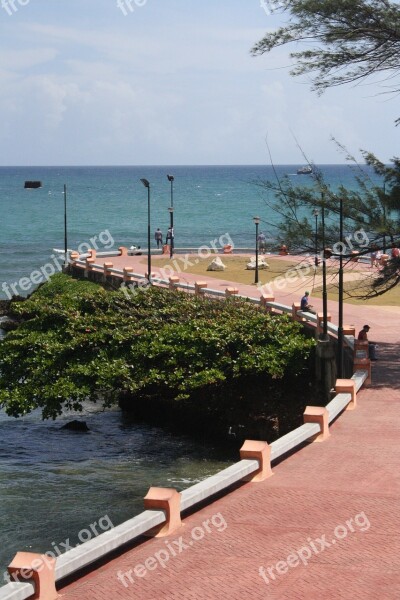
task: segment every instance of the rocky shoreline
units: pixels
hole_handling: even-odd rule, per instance
[[[12,314],[12,303],[17,302],[24,301],[26,298],[20,296],[16,296],[9,300],[0,300],[0,329],[7,332],[16,329],[18,326],[18,322]]]

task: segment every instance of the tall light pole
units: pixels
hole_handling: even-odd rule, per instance
[[[151,243],[150,228],[150,184],[148,180],[144,178],[140,179],[140,180],[144,186],[145,187],[147,188],[148,196],[148,282],[151,283],[151,251],[150,247]]]
[[[64,185],[64,266],[67,266],[68,262],[68,258],[67,254],[68,250],[67,235],[67,188],[65,183]]]
[[[325,208],[324,193],[321,194],[322,206],[321,216],[322,226],[322,238],[323,260],[322,270],[323,286],[323,339],[328,340],[327,327],[327,292],[326,269],[326,265],[325,242]]]
[[[343,250],[344,246],[343,241],[343,200],[341,196],[339,208],[340,212],[340,243],[339,266],[339,306],[338,329],[338,363],[337,368],[338,378],[343,378]]]
[[[256,258],[255,279],[254,283],[258,285],[259,279],[258,258],[258,227],[260,222],[260,218],[257,216],[252,218],[255,224],[256,228],[255,248]]]
[[[318,267],[319,263],[318,256],[318,219],[319,211],[318,209],[314,209],[313,213],[315,218],[315,267]]]
[[[170,258],[174,257],[173,256],[174,246],[174,224],[173,215],[174,211],[173,198],[173,190],[174,176],[172,175],[167,175],[167,178],[171,185],[171,203],[169,208],[170,216],[171,240],[170,238]]]

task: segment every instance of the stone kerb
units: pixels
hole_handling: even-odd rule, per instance
[[[196,281],[195,284],[195,295],[204,295],[204,289],[208,286],[207,282],[203,281]]]
[[[343,328],[343,335],[351,336],[355,337],[355,333],[356,333],[354,325],[344,325]]]
[[[303,415],[304,423],[315,423],[319,424],[320,428],[320,433],[315,436],[312,440],[314,442],[322,442],[326,440],[330,435],[329,430],[329,415],[328,410],[324,407],[307,406]]]
[[[111,275],[111,271],[113,268],[113,262],[109,261],[107,261],[103,263],[103,269],[104,279],[106,279]]]
[[[230,298],[236,296],[234,295],[238,295],[239,291],[238,288],[234,287],[227,287],[225,291],[225,294],[226,298]]]
[[[55,600],[59,597],[55,585],[55,572],[56,559],[47,555],[45,560],[41,554],[25,552],[18,552],[8,567],[8,571],[12,578],[20,581],[30,579],[34,582],[35,593],[31,600]]]
[[[240,450],[240,455],[241,459],[254,459],[258,461],[259,465],[259,469],[245,479],[246,481],[259,482],[263,481],[273,475],[271,467],[271,449],[267,442],[251,440],[246,440]]]
[[[270,303],[275,302],[275,297],[271,295],[265,294],[263,293],[260,297],[260,306],[266,310],[264,311],[270,312],[274,310],[267,304]]]
[[[368,374],[367,378],[364,383],[366,387],[367,386],[371,385],[372,381],[372,375],[371,362],[369,358],[354,358],[353,368],[354,372],[359,371],[366,371]]]
[[[95,262],[95,258],[91,257],[87,257],[85,263],[85,268],[84,273],[85,277],[88,277],[90,272],[93,270]]]
[[[369,356],[369,346],[368,341],[362,340],[355,340],[354,347],[354,359],[359,359],[368,358]]]
[[[305,322],[306,320],[304,317],[300,316],[296,313],[301,310],[301,304],[299,303],[293,303],[292,306],[292,318],[294,321],[301,322]]]
[[[356,398],[357,394],[356,389],[356,382],[352,379],[337,379],[335,387],[336,394],[342,394],[342,393],[351,395],[351,400],[347,406],[345,410],[353,410],[356,408],[357,404]]]
[[[135,279],[135,277],[133,273],[133,267],[124,267],[123,270],[123,281],[126,282],[133,282]]]
[[[157,537],[164,537],[169,535],[181,527],[181,511],[180,507],[181,499],[180,493],[174,489],[166,488],[151,487],[144,499],[144,505],[146,510],[163,510],[166,515],[166,522],[155,530],[151,530],[147,535]]]
[[[170,276],[169,279],[169,289],[174,291],[179,284],[180,280],[180,278],[176,276]]]

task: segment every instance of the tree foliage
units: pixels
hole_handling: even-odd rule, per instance
[[[363,153],[367,164],[374,172],[364,170],[357,165],[354,173],[355,185],[351,190],[340,184],[336,190],[326,183],[322,173],[314,166],[311,184],[296,185],[294,179],[288,176],[272,181],[260,182],[256,184],[273,193],[272,198],[266,201],[268,206],[281,215],[280,234],[281,240],[293,248],[308,252],[315,250],[315,229],[312,210],[319,209],[319,216],[324,205],[326,218],[325,229],[326,246],[334,245],[339,239],[339,231],[340,197],[343,202],[343,211],[345,227],[348,233],[363,229],[369,236],[363,252],[369,252],[372,245],[376,245],[382,249],[385,237],[386,242],[399,242],[400,217],[400,197],[399,193],[400,179],[400,160],[393,159],[393,165],[386,166],[370,153]],[[322,236],[322,225],[320,219],[318,237],[320,243]],[[372,179],[373,173],[380,178]]]
[[[296,63],[291,73],[296,76],[314,72],[313,86],[319,93],[329,87],[355,82],[376,74],[382,75],[387,79],[395,78],[399,74],[400,64],[400,8],[397,3],[382,0],[270,0],[273,6],[291,15],[288,24],[266,34],[252,49],[253,55],[264,54],[280,46],[292,43],[296,43],[296,49],[289,55]],[[303,50],[296,50],[300,43],[307,45]],[[395,84],[391,88],[397,92],[399,86]]]
[[[367,169],[358,165],[353,157],[347,155],[347,160],[352,161],[354,172],[354,186],[351,190],[342,185],[333,190],[325,181],[322,173],[314,166],[312,178],[302,185],[296,185],[293,178],[287,176],[270,181],[255,182],[267,193],[266,203],[268,208],[279,214],[280,220],[278,227],[280,243],[284,243],[298,253],[314,253],[317,246],[321,252],[323,247],[333,249],[333,255],[341,253],[345,258],[350,259],[352,250],[357,250],[361,255],[370,253],[373,248],[390,254],[391,245],[400,246],[400,160],[395,158],[390,165],[385,165],[371,153],[363,152]],[[399,281],[400,259],[392,259],[385,268],[367,278],[360,297],[364,298],[380,295],[393,288]],[[340,197],[343,208],[345,248],[337,247],[340,240]],[[316,237],[314,210],[318,211]],[[324,228],[322,222],[322,209],[324,209],[325,221]]]
[[[252,49],[253,55],[261,55],[286,44],[296,44],[295,50],[290,54],[295,63],[291,75],[314,73],[313,88],[322,93],[326,88],[359,81],[369,76],[379,74],[395,82],[400,70],[400,7],[398,3],[382,0],[272,0],[271,5],[289,14],[288,24],[266,34]],[[312,210],[326,207],[327,225],[325,229],[326,246],[331,246],[339,241],[339,197],[343,201],[345,225],[349,234],[362,228],[368,236],[369,243],[360,252],[369,253],[372,247],[386,251],[390,243],[399,244],[400,176],[400,159],[394,158],[391,165],[385,165],[370,152],[363,152],[367,164],[380,179],[378,183],[372,180],[368,171],[357,168],[355,189],[348,189],[342,186],[333,191],[325,183],[321,174],[314,168],[314,187],[294,186],[288,178],[262,184],[269,191],[274,192],[274,199],[269,203],[281,216],[282,222],[280,232],[284,242],[307,252],[315,250],[315,237]],[[384,293],[399,282],[399,260],[395,258],[370,281],[369,290],[361,297],[366,297]],[[318,243],[321,244],[321,231],[318,231]],[[395,83],[392,87],[392,91],[399,91]],[[348,255],[353,248],[348,247]],[[298,49],[301,43],[304,49]]]
[[[20,416],[40,407],[44,418],[55,418],[64,409],[82,410],[82,402],[89,400],[111,406],[126,391],[138,400],[152,396],[180,400],[187,398],[193,391],[206,390],[222,382],[239,380],[243,376],[265,375],[272,381],[290,375],[296,376],[304,370],[305,361],[314,343],[303,337],[297,324],[284,317],[272,317],[244,301],[218,302],[191,296],[185,293],[153,288],[126,295],[121,291],[106,291],[97,285],[82,281],[75,281],[59,273],[24,302],[12,303],[14,316],[21,320],[21,325],[0,343],[0,404],[9,415]]]

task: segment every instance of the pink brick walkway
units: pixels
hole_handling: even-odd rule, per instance
[[[399,308],[372,310],[366,307],[345,306],[345,319],[361,326],[365,322],[373,323],[374,337],[380,344],[380,360],[374,364],[373,386],[359,393],[357,410],[344,413],[331,428],[331,436],[325,443],[308,445],[273,468],[274,476],[263,483],[248,483],[184,520],[184,526],[169,538],[149,540],[60,591],[64,600],[112,600],[116,599],[165,600],[240,600],[244,599],[315,600],[400,599],[400,445]]]

